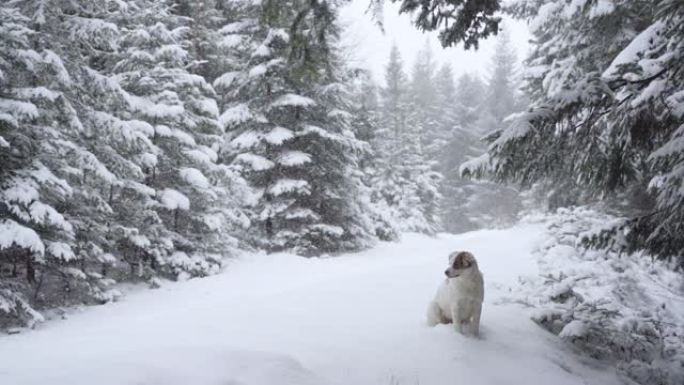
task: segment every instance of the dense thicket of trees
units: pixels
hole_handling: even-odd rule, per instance
[[[383,207],[399,230],[433,233],[440,229],[437,209],[439,199],[438,184],[441,176],[431,167],[426,150],[427,130],[425,118],[415,105],[416,99],[413,95],[415,88],[404,71],[403,62],[397,48],[393,47],[391,51],[385,74],[385,86],[381,87],[377,113],[378,119],[372,144],[376,159],[376,163],[372,183],[374,187],[373,200]]]
[[[211,274],[219,270],[223,260],[240,249],[290,250],[305,256],[366,248],[378,238],[392,239],[397,231],[373,194],[372,180],[364,170],[374,166],[370,142],[378,119],[373,110],[357,101],[359,76],[343,64],[337,42],[336,4],[322,1],[246,1],[214,0],[199,2],[180,0],[65,1],[11,0],[0,5],[0,327],[33,323],[41,318],[36,309],[72,304],[110,301],[119,295],[112,285],[123,280],[143,280],[155,286],[157,277],[177,279]]]
[[[515,101],[520,95],[514,67],[515,55],[509,39],[502,39],[491,64],[491,77],[485,82],[475,75],[463,74],[456,83],[450,67],[436,62],[427,43],[416,55],[410,76],[405,73],[403,64],[396,46],[391,50],[385,75],[385,87],[381,89],[379,121],[373,141],[379,173],[375,177],[374,185],[379,187],[376,193],[402,230],[433,232],[437,230],[459,232],[511,223],[521,207],[518,191],[489,182],[475,181],[460,176],[459,168],[460,164],[483,153],[486,147],[482,137],[518,108]]]
[[[484,135],[494,130],[499,129],[505,118],[517,111],[526,107],[518,102],[524,99],[523,94],[520,90],[520,80],[517,65],[517,56],[510,39],[510,35],[507,29],[503,28],[497,36],[497,40],[491,64],[488,82],[485,91],[485,107],[478,116],[479,120],[478,125]]]
[[[107,1],[11,0],[0,5],[0,310],[0,327],[34,323],[42,317],[36,310],[69,304],[107,302],[120,296],[113,284],[130,279],[157,285],[157,278],[183,279],[218,272],[224,259],[241,249],[286,250],[309,256],[363,249],[378,239],[391,240],[401,231],[462,231],[492,220],[467,211],[486,190],[457,176],[457,163],[480,150],[478,117],[487,108],[486,93],[476,81],[455,83],[447,65],[439,69],[427,45],[417,57],[408,77],[396,48],[390,56],[384,84],[376,86],[366,72],[347,67],[338,43],[337,3],[324,1],[142,0]]]
[[[625,218],[586,239],[587,244],[627,251],[643,250],[684,263],[684,95],[684,4],[681,0],[631,1],[515,0],[502,11],[529,20],[536,42],[524,69],[526,98],[517,91],[515,56],[503,35],[486,82],[467,74],[455,81],[448,66],[438,66],[426,45],[407,75],[397,48],[391,51],[383,84],[375,85],[367,73],[347,67],[338,43],[337,1],[213,0],[198,2],[186,0],[9,0],[0,5],[0,326],[34,323],[42,316],[35,310],[58,305],[111,301],[119,295],[112,285],[123,280],[143,280],[155,285],[158,277],[178,279],[215,273],[224,259],[241,249],[289,250],[306,256],[362,249],[378,239],[394,239],[400,231],[462,231],[511,218],[519,204],[516,191],[462,178],[460,170],[535,189],[553,207],[597,202]],[[499,31],[499,0],[394,0],[424,30],[439,30],[443,46],[464,42],[466,48]],[[485,150],[481,136],[489,141],[486,155],[468,160]]]
[[[436,232],[443,229],[446,174],[454,177],[453,145],[466,146],[457,127],[466,114],[474,115],[481,106],[451,106],[457,91],[449,67],[438,69],[427,45],[416,61],[408,78],[396,48],[390,57],[384,85],[375,85],[367,72],[346,67],[338,42],[337,3],[324,1],[253,1],[211,0],[198,3],[186,0],[61,1],[11,0],[0,7],[0,327],[32,324],[42,318],[37,310],[69,304],[107,302],[120,295],[113,285],[124,280],[145,281],[156,287],[158,278],[182,279],[218,272],[223,260],[241,249],[287,250],[309,256],[366,248],[378,239],[394,240],[400,231]]]
[[[357,174],[359,158],[368,144],[357,139],[353,136],[349,76],[334,50],[338,32],[332,14],[322,22],[309,14],[298,13],[298,1],[286,6],[278,1],[261,6],[261,22],[256,25],[236,26],[222,38],[240,40],[246,52],[243,66],[221,76],[221,82],[230,77],[231,83],[224,98],[225,108],[221,118],[230,134],[232,146],[225,157],[240,165],[243,174],[257,192],[256,201],[250,211],[254,230],[249,234],[256,246],[273,251],[287,249],[306,255],[356,249],[368,244],[374,232],[360,202],[365,191]],[[291,26],[295,19],[303,32],[292,33]]]
[[[0,324],[19,320],[29,324],[40,317],[33,309],[72,303],[109,301],[119,294],[110,285],[124,278],[151,280],[158,276],[174,278],[217,272],[221,259],[237,250],[239,231],[248,224],[240,203],[247,190],[244,181],[231,165],[219,162],[218,153],[224,140],[214,88],[203,77],[193,72],[203,57],[194,56],[189,47],[194,47],[191,16],[182,14],[182,3],[167,1],[49,1],[17,0],[2,4],[2,72],[0,78],[0,134],[2,138],[0,186]]]

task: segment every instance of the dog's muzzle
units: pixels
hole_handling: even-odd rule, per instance
[[[449,269],[445,270],[444,272],[446,276],[446,277],[450,278],[454,278],[459,276],[459,274],[451,274]]]

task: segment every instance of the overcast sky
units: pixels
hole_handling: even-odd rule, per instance
[[[370,0],[353,0],[341,10],[341,19],[346,28],[344,35],[344,45],[354,46],[354,60],[356,65],[371,69],[377,81],[383,82],[383,73],[393,42],[397,44],[405,64],[405,70],[409,73],[416,54],[425,44],[426,39],[430,42],[434,55],[440,63],[450,62],[456,76],[466,72],[478,73],[486,79],[488,72],[488,65],[494,49],[495,38],[481,43],[478,51],[471,50],[466,51],[460,46],[442,49],[437,38],[437,33],[421,33],[410,22],[411,18],[408,14],[398,15],[398,5],[386,1],[384,15],[384,25],[385,31],[384,35],[374,22],[371,15],[366,13]],[[524,58],[528,50],[528,41],[530,37],[526,24],[518,21],[506,20],[505,26],[510,31],[512,40],[518,53],[519,62]]]

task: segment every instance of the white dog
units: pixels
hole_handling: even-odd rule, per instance
[[[454,329],[460,333],[478,336],[482,304],[484,296],[484,290],[483,277],[478,268],[477,262],[472,254],[464,251],[452,253],[449,257],[449,267],[445,270],[446,279],[440,286],[433,301],[429,304],[427,315],[428,326],[434,326],[441,323],[453,323]]]

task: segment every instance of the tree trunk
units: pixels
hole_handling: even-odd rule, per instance
[[[32,284],[35,283],[35,268],[33,263],[32,256],[30,252],[26,252],[26,277],[28,282]]]
[[[114,184],[111,184],[110,187],[108,203],[110,206],[113,202],[114,188]]]

